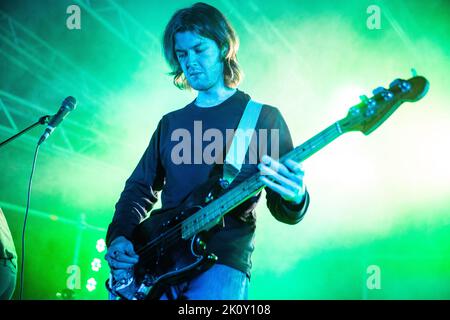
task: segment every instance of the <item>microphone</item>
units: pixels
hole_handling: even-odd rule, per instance
[[[45,130],[38,143],[38,145],[39,145],[45,141],[54,130],[62,121],[67,115],[69,112],[75,109],[77,103],[75,98],[71,96],[68,96],[62,103],[61,107],[60,108],[57,113],[53,116],[51,118]]]

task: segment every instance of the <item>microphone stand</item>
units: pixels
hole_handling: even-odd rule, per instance
[[[48,124],[50,117],[51,116],[47,115],[42,117],[41,117],[37,122],[18,133],[6,140],[0,143],[0,148],[13,140],[31,129],[40,124],[45,125],[43,124]]]
[[[31,187],[32,179],[35,167],[39,147],[39,143],[36,147],[29,184],[28,189],[27,205],[24,220],[22,234],[22,252],[20,272],[20,287],[19,300],[22,300],[23,290],[24,268],[25,246],[25,230],[28,213],[30,201]],[[51,117],[49,115],[45,115],[40,118],[37,122],[28,127],[6,140],[0,143],[0,148],[18,137],[36,126],[40,124],[48,124]]]

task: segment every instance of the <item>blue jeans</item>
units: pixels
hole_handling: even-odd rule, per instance
[[[220,264],[215,264],[209,269],[195,278],[187,282],[172,286],[162,295],[161,300],[176,300],[180,299],[195,300],[247,300],[248,296],[248,292],[249,280],[246,274],[236,269]]]

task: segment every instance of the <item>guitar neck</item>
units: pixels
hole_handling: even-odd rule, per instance
[[[292,159],[296,162],[301,162],[305,160],[315,153],[323,148],[343,134],[338,121],[328,127],[299,146],[295,148],[280,159],[284,161],[288,159]]]
[[[256,173],[229,191],[219,198],[211,202],[200,210],[182,222],[182,238],[186,240],[200,232],[211,228],[217,224],[223,216],[237,206],[256,194],[266,186],[259,179],[259,173]],[[338,121],[308,140],[285,155],[279,160],[283,162],[289,158],[297,162],[302,162],[344,133],[343,132]]]

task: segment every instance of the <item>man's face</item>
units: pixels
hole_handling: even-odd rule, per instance
[[[193,89],[200,91],[205,91],[216,85],[223,83],[223,63],[221,59],[221,54],[216,42],[208,38],[203,37],[194,32],[186,31],[188,32],[180,32],[175,34],[175,51],[179,62],[188,82]]]

